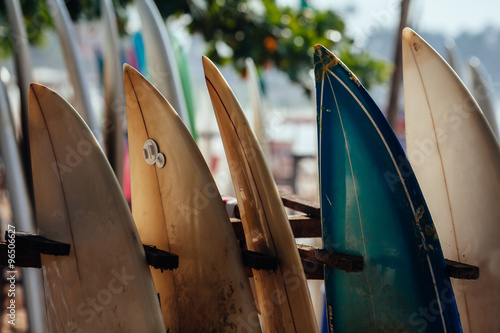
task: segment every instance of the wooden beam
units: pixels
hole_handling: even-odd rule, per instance
[[[16,249],[21,248],[35,252],[41,254],[53,255],[58,256],[65,256],[69,255],[70,251],[70,245],[60,242],[48,239],[44,237],[39,235],[22,232],[15,232],[15,245]],[[6,232],[5,239],[9,238],[10,233]]]
[[[278,262],[275,257],[252,251],[246,250],[241,250],[244,265],[249,268],[257,270],[276,271],[278,267]]]
[[[446,259],[445,259],[448,276],[457,279],[461,279],[474,280],[479,278],[479,269],[478,267]]]
[[[316,202],[302,198],[296,195],[281,189],[279,191],[284,206],[286,207],[305,214],[310,217],[320,218],[320,206],[318,202]]]
[[[307,267],[314,267],[314,265],[326,266],[332,268],[342,270],[346,272],[359,272],[363,270],[364,261],[362,256],[344,254],[308,246],[301,245],[297,245],[298,250],[302,260],[312,265]]]
[[[288,217],[291,228],[295,238],[313,238],[322,236],[321,229],[321,222],[319,218],[315,217],[310,217],[303,215],[290,215]],[[244,231],[241,220],[236,218],[231,218],[232,225],[237,239],[240,241],[245,241]]]
[[[179,267],[179,259],[178,255],[165,251],[158,249],[155,247],[147,245],[143,245],[145,252],[148,265],[154,268],[164,270],[171,270],[175,269]]]

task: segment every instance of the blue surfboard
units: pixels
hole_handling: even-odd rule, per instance
[[[380,110],[356,77],[340,60],[323,46],[317,45],[315,49],[315,71],[317,102],[321,208],[324,247],[328,250],[364,256],[364,269],[359,273],[349,273],[325,267],[325,281],[327,304],[328,327],[330,332],[461,332],[460,321],[439,240],[417,181],[403,150],[390,126]]]

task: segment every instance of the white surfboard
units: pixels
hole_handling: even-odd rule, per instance
[[[101,12],[103,23],[104,38],[103,41],[103,72],[105,108],[103,131],[103,141],[104,149],[117,178],[121,185],[123,182],[123,166],[126,119],[125,108],[125,102],[120,51],[119,38],[115,12],[111,0],[101,0]]]
[[[53,91],[41,85],[32,84],[29,98],[29,124],[36,211],[40,236],[71,245],[70,256],[57,256],[41,255],[41,260],[46,300],[48,332],[165,332],[158,301],[141,242],[127,204],[112,170],[95,138],[78,113],[63,99]]]
[[[63,51],[67,70],[74,89],[74,104],[82,117],[88,125],[99,142],[103,142],[97,117],[92,107],[89,87],[82,61],[78,48],[75,31],[66,6],[63,0],[46,0],[49,7]]]
[[[164,22],[153,0],[134,0],[140,14],[148,65],[149,76],[152,82],[168,101],[180,116],[187,128],[190,129],[189,117],[181,82],[180,75],[175,61],[175,57],[169,35]]]
[[[235,96],[220,72],[208,58],[203,57],[203,62],[206,82],[215,112],[226,154],[241,215],[247,246],[250,250],[276,257],[280,265],[276,272],[253,271],[258,301],[265,332],[317,332],[318,328],[303,268],[289,223],[274,180],[264,157],[263,152]]]
[[[471,73],[472,85],[472,94],[483,112],[497,138],[500,138],[499,125],[499,120],[500,116],[495,109],[492,99],[494,98],[494,89],[491,82],[491,78],[488,80],[486,71],[477,57],[474,57],[469,60],[468,65]]]
[[[403,32],[403,62],[407,153],[422,190],[439,235],[445,258],[480,267],[479,280],[452,280],[453,287],[464,332],[500,332],[500,219],[500,146],[476,102],[455,73],[431,46],[407,27]]]
[[[22,231],[32,233],[37,232],[33,217],[32,204],[28,192],[22,165],[18,144],[17,144],[13,121],[7,94],[5,87],[0,79],[0,150],[5,168],[6,177],[10,203],[13,214],[13,221],[17,231]],[[32,332],[44,332],[45,324],[45,312],[41,271],[29,268],[22,269],[23,279],[23,285],[25,292],[26,307],[28,312],[28,321]]]
[[[152,271],[160,302],[167,331],[172,332],[260,332],[260,325],[239,248],[222,200],[207,165],[187,128],[169,103],[144,77],[130,66],[124,65],[124,76],[127,104],[132,200],[132,211],[142,240],[146,244],[177,254],[179,258],[179,268],[173,271]]]

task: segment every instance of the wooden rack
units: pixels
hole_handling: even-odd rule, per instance
[[[355,255],[333,252],[308,246],[297,245],[307,279],[324,279],[324,266],[349,272],[358,272],[363,270],[363,257]],[[41,268],[40,255],[68,256],[70,252],[70,245],[47,239],[41,236],[22,232],[16,232],[16,253],[15,266]],[[300,215],[289,215],[289,220],[291,228],[295,238],[310,238],[321,237],[321,224],[319,204],[285,192],[280,192],[284,206],[301,213]],[[243,261],[250,277],[252,273],[252,269],[273,271],[277,269],[278,263],[276,258],[268,255],[247,250],[245,244],[245,239],[241,220],[237,218],[231,218],[233,228],[241,247]],[[167,270],[172,270],[177,268],[179,264],[179,257],[175,254],[143,244],[148,264],[156,269]],[[446,261],[448,276],[458,279],[478,279],[480,271],[478,267],[449,260]],[[0,243],[0,266],[8,266],[8,251],[7,243]]]

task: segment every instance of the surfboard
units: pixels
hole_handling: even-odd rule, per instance
[[[450,65],[458,76],[462,76],[462,60],[457,46],[454,40],[452,39],[447,39],[444,44],[445,49],[447,58]]]
[[[499,125],[499,120],[500,116],[496,111],[492,99],[495,91],[492,85],[491,78],[488,81],[487,72],[481,62],[477,57],[474,57],[469,60],[468,65],[471,73],[472,85],[471,87],[473,96],[485,116],[497,139],[500,138]]]
[[[6,183],[9,194],[9,199],[13,215],[13,223],[17,231],[23,231],[32,233],[36,233],[36,228],[34,220],[31,200],[23,171],[23,166],[18,144],[17,143],[11,111],[6,90],[2,80],[0,80],[0,150],[5,170]],[[29,327],[32,332],[44,332],[45,322],[45,311],[43,293],[42,277],[40,271],[27,268],[22,270],[22,286],[24,288]],[[18,275],[15,279],[19,279]]]
[[[131,66],[124,65],[124,76],[127,105],[132,198],[132,212],[143,243],[177,254],[179,258],[179,268],[173,271],[152,271],[153,277],[162,309],[166,329],[170,332],[260,332],[260,326],[251,291],[239,248],[222,200],[208,167],[187,128],[172,107],[156,88]]]
[[[28,131],[28,92],[31,81],[32,66],[29,51],[29,44],[24,23],[24,19],[19,0],[6,0],[6,6],[10,27],[10,37],[13,48],[14,62],[20,95],[20,111],[21,129],[22,137],[19,145],[21,149],[22,166],[24,170],[27,188],[31,198],[32,185],[31,182],[31,173]]]
[[[191,128],[188,112],[178,69],[175,62],[175,56],[167,29],[156,5],[153,0],[134,0],[140,14],[145,48],[148,66],[148,75],[155,86],[165,97],[183,120],[189,130]]]
[[[190,68],[188,60],[187,54],[184,49],[179,40],[174,34],[171,39],[174,50],[175,57],[178,70],[181,82],[183,93],[185,98],[189,121],[191,133],[196,142],[198,137],[196,129],[196,105],[195,100],[193,94],[193,88]]]
[[[304,272],[288,220],[275,183],[255,134],[252,130],[234,94],[220,72],[208,58],[202,57],[206,82],[212,102],[229,166],[244,229],[247,246],[250,250],[276,257],[280,265],[275,272],[253,271],[260,311],[265,332],[318,332],[318,327],[312,305]]]
[[[104,37],[103,42],[103,77],[105,108],[103,131],[103,139],[104,149],[111,165],[120,184],[123,184],[124,147],[126,122],[124,88],[123,83],[118,29],[116,23],[116,17],[111,0],[101,0],[101,12],[103,24]]]
[[[255,64],[252,58],[247,58],[245,63],[249,82],[249,87],[251,99],[251,103],[253,114],[253,129],[266,158],[270,158],[269,151],[269,145],[264,124],[265,123],[261,95],[262,95],[259,81],[259,77],[256,69]]]
[[[314,58],[316,86],[319,153],[320,193],[323,240],[325,250],[358,255],[364,258],[363,272],[350,273],[325,267],[325,283],[329,332],[461,332],[459,318],[441,247],[430,215],[416,179],[396,136],[378,107],[353,73],[332,53],[321,45],[316,45]]]
[[[63,52],[67,70],[74,90],[74,104],[79,113],[88,125],[98,140],[98,142],[102,142],[102,136],[100,130],[99,123],[92,107],[90,93],[81,57],[75,37],[76,35],[68,10],[63,0],[48,0],[47,4],[49,7],[60,42]]]
[[[40,235],[52,240],[70,244],[71,248],[69,256],[41,256],[47,312],[48,332],[80,332],[165,332],[158,301],[141,242],[128,207],[115,176],[105,156],[91,132],[77,112],[56,93],[42,85],[32,84],[29,97],[29,125],[36,212]]]
[[[449,259],[477,266],[480,270],[479,280],[452,280],[464,332],[492,332],[500,330],[500,259],[499,225],[500,207],[497,202],[500,195],[500,148],[488,123],[476,102],[461,81],[436,51],[411,29],[407,28],[403,31],[403,62],[407,149],[410,161],[421,186],[438,231],[445,256]]]

